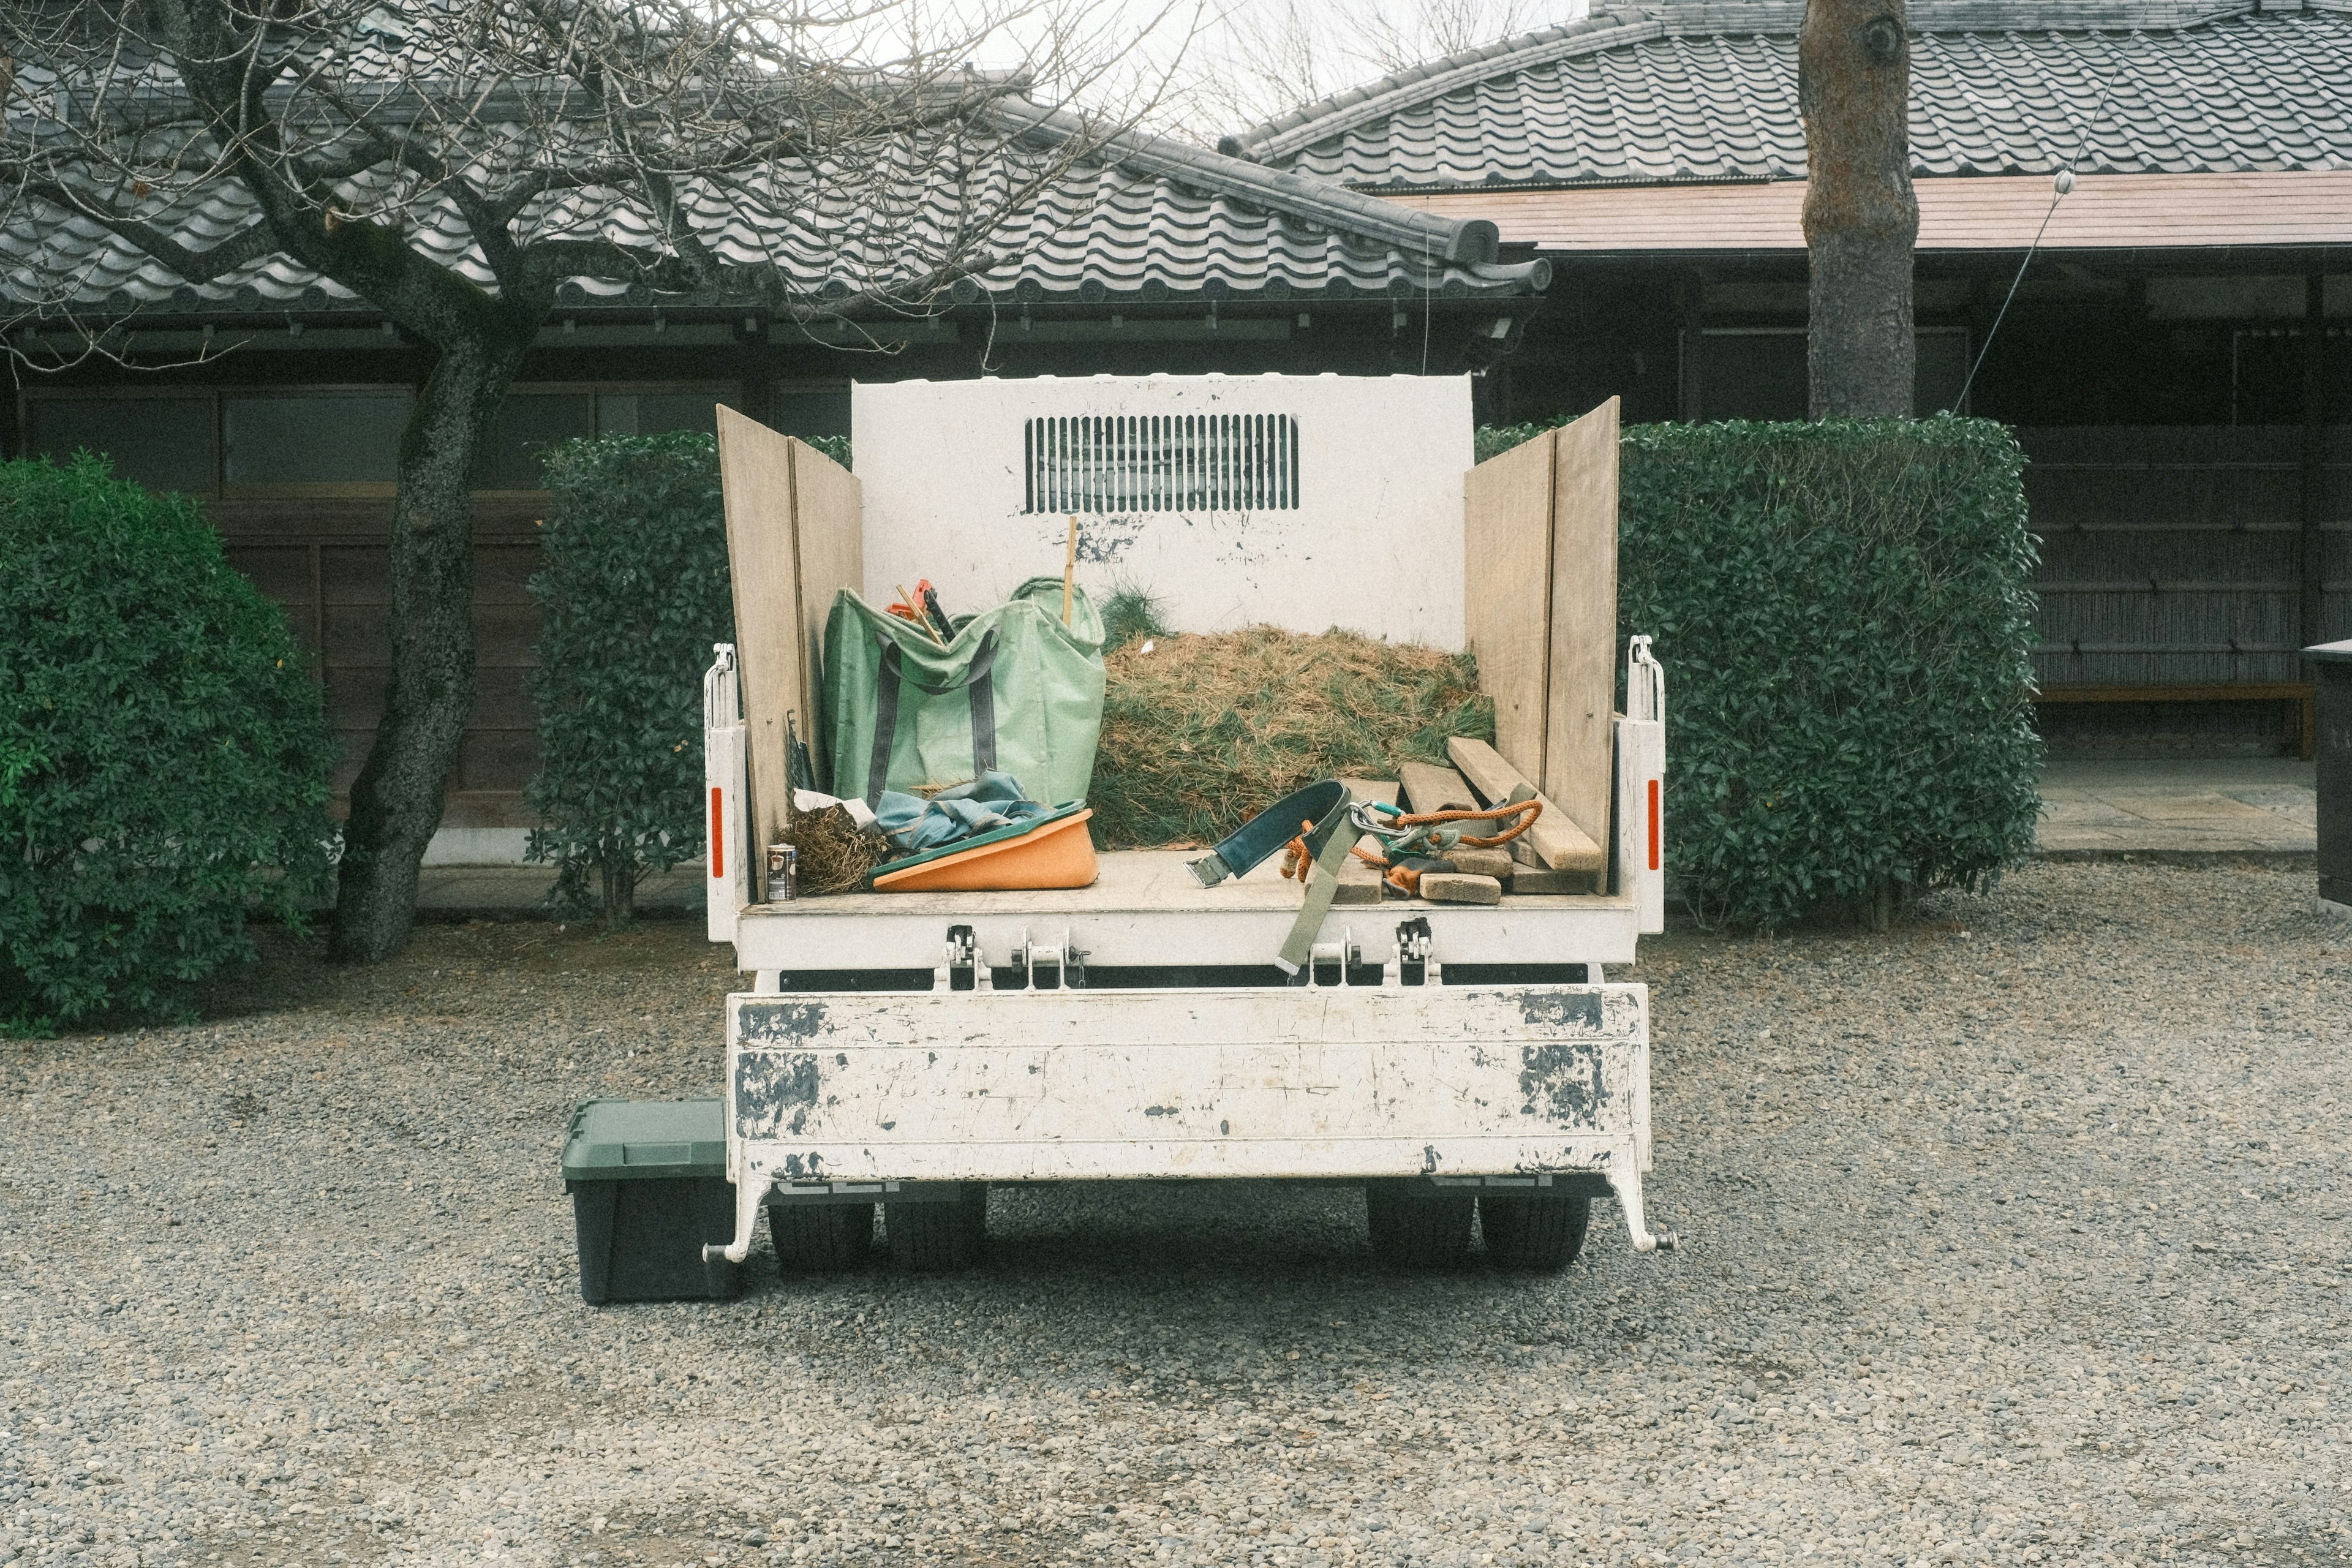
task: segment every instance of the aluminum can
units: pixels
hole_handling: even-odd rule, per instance
[[[797,850],[793,845],[787,843],[771,844],[767,849],[767,902],[789,901],[796,898]]]

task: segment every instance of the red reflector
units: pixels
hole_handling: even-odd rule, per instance
[[[709,791],[710,826],[709,833],[709,858],[710,875],[715,880],[725,877],[723,837],[722,789],[719,786],[712,786]]]
[[[1655,871],[1661,868],[1661,833],[1662,829],[1661,781],[1654,778],[1647,784],[1648,816],[1647,855],[1648,869]]]

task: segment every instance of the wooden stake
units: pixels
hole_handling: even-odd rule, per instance
[[[926,632],[936,645],[943,648],[947,646],[929,618],[925,606],[909,595],[903,584],[896,584],[902,602],[914,611],[914,619]]]
[[[1063,610],[1063,618],[1066,627],[1070,626],[1072,616],[1075,563],[1078,534],[1078,516],[1073,513],[1069,519],[1068,542],[1066,556],[1065,592]]]

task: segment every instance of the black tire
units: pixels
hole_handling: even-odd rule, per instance
[[[966,1185],[965,1195],[950,1202],[892,1203],[885,1205],[885,1227],[892,1264],[904,1271],[929,1273],[950,1272],[968,1268],[979,1261],[985,1237],[987,1187],[982,1184]]]
[[[1415,1269],[1459,1268],[1469,1256],[1476,1199],[1474,1190],[1433,1187],[1425,1182],[1409,1179],[1368,1182],[1364,1186],[1370,1243],[1376,1257],[1391,1267]]]
[[[865,1263],[872,1247],[875,1209],[871,1204],[787,1204],[769,1208],[770,1229],[782,1272],[841,1272]]]
[[[1517,1270],[1553,1272],[1566,1268],[1580,1253],[1589,1229],[1591,1199],[1589,1193],[1506,1194],[1487,1190],[1479,1201],[1486,1254],[1495,1266]]]

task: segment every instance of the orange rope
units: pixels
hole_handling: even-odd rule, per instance
[[[1482,848],[1502,847],[1525,833],[1540,815],[1544,803],[1538,798],[1487,810],[1454,810],[1423,814],[1401,815],[1389,819],[1395,826],[1405,827],[1436,826],[1461,820],[1496,820],[1509,815],[1517,820],[1504,833],[1485,837],[1463,835],[1460,845]],[[1308,880],[1314,859],[1305,839],[1315,825],[1302,819],[1302,832],[1287,844],[1282,875],[1285,879]],[[1418,871],[1391,868],[1385,857],[1357,846],[1350,852],[1369,865],[1390,873],[1386,879],[1411,895],[1420,879]]]
[[[1503,834],[1487,837],[1464,835],[1459,844],[1481,848],[1500,847],[1525,833],[1541,813],[1543,802],[1533,799],[1488,811],[1458,810],[1401,816],[1389,819],[1399,826],[1433,826],[1458,820],[1488,820],[1513,814],[1518,819]],[[1412,868],[1392,867],[1386,857],[1358,846],[1351,852],[1365,863],[1386,873],[1384,880],[1408,896],[1415,896],[1421,873]],[[1303,847],[1300,841],[1294,841],[1294,850]]]
[[[1542,811],[1543,803],[1539,798],[1485,810],[1455,810],[1402,816],[1391,819],[1396,826],[1408,827],[1436,825],[1463,820],[1491,820],[1516,814],[1519,819],[1504,833],[1489,837],[1464,836],[1460,844],[1474,847],[1495,847],[1509,842],[1526,832]]]
[[[1313,830],[1314,825],[1311,820],[1302,819],[1302,832],[1286,846],[1282,875],[1285,879],[1296,879],[1303,883],[1309,881],[1314,858],[1306,843],[1306,836]]]

